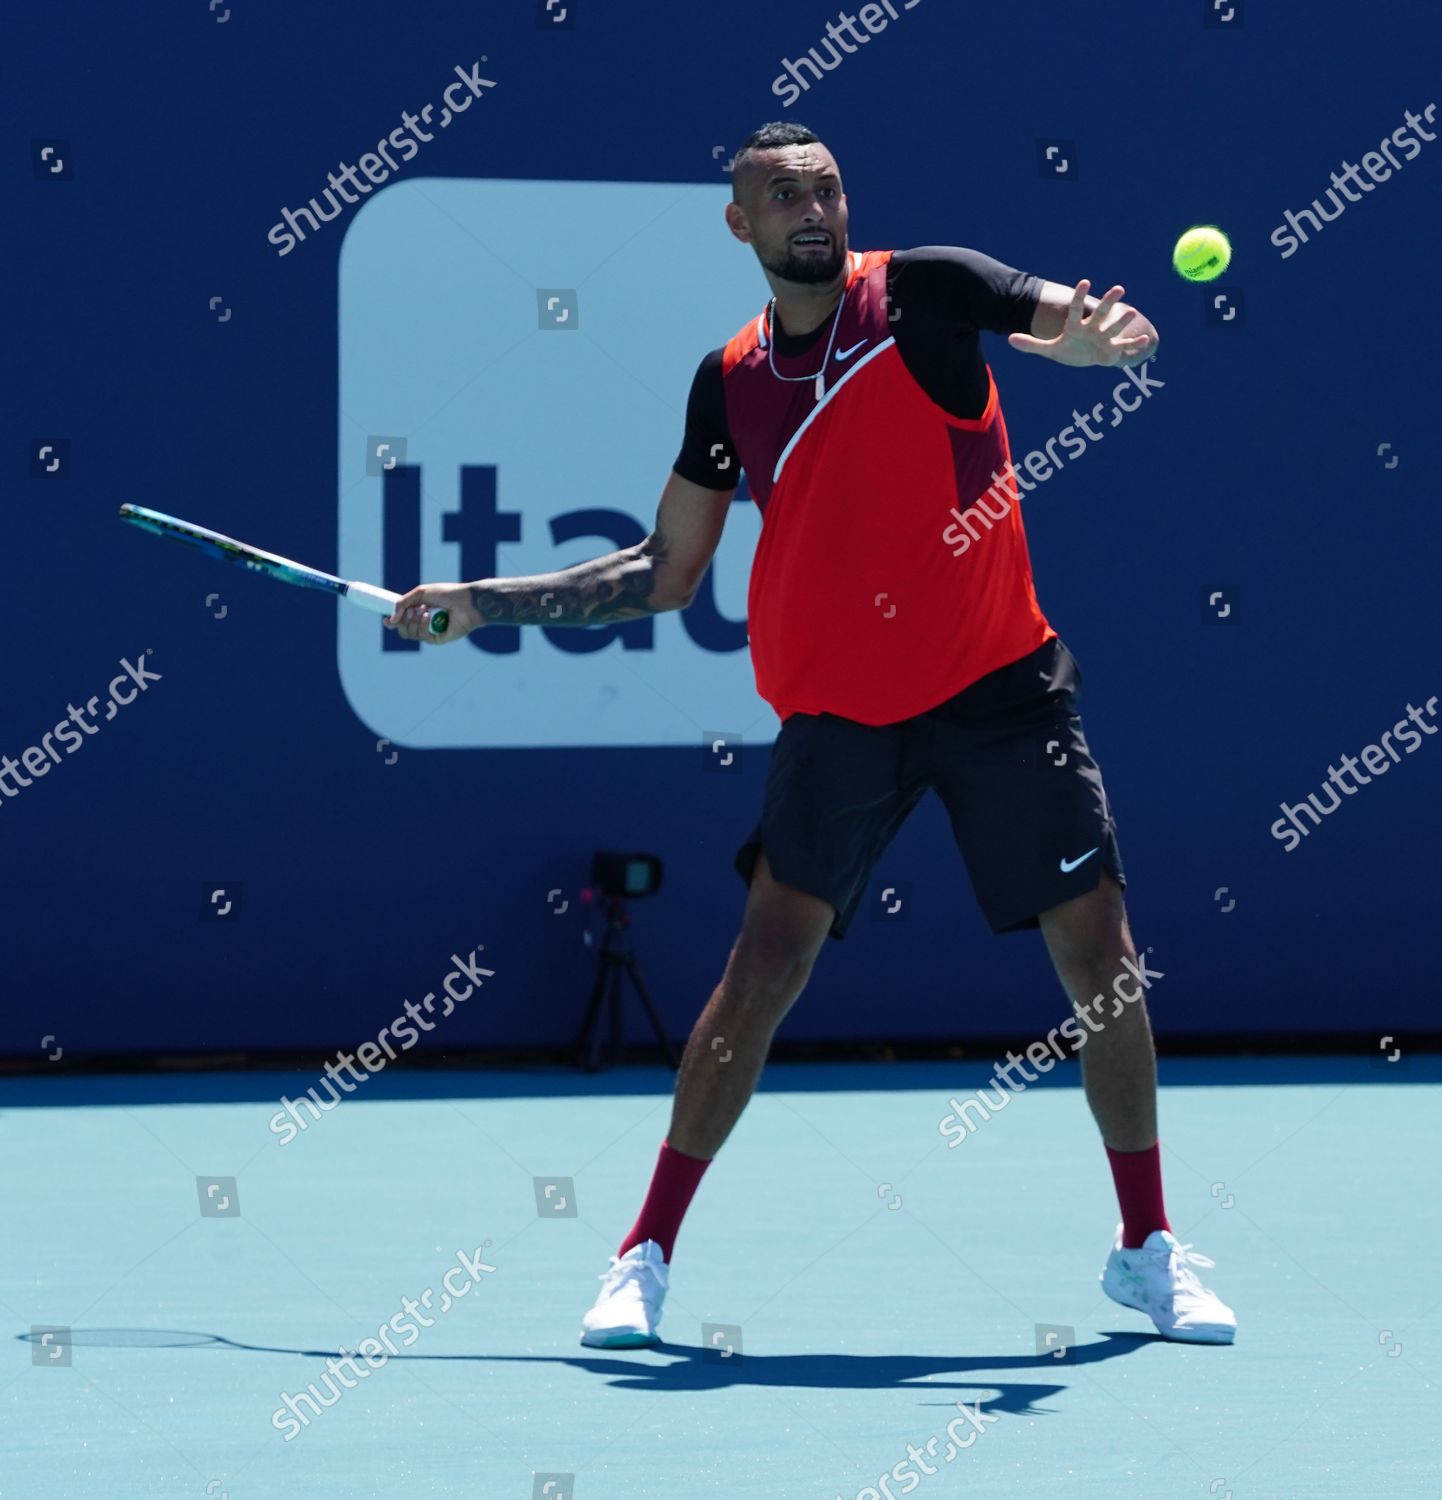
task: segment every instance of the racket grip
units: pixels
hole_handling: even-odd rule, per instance
[[[385,615],[392,614],[401,597],[395,593],[363,582],[351,581],[346,584],[345,597],[363,608]],[[432,610],[428,627],[430,634],[443,635],[449,622],[449,611],[445,609]]]

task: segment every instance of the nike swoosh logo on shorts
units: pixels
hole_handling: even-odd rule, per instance
[[[1077,868],[1093,855],[1098,852],[1098,848],[1094,848],[1075,860],[1068,861],[1064,856],[1060,862],[1060,870],[1064,873],[1069,873]]]
[[[838,350],[835,357],[839,361],[844,361],[858,350],[866,345],[870,341],[864,339],[845,351]]]

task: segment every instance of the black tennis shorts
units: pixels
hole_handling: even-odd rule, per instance
[[[1037,928],[1038,913],[1097,887],[1103,869],[1125,888],[1116,832],[1098,766],[1088,750],[1077,708],[1083,680],[1076,659],[1055,636],[1027,656],[988,674],[936,708],[895,724],[873,727],[830,714],[793,714],[784,721],[771,753],[761,818],[733,862],[749,887],[758,851],[764,847],[774,879],[828,901],[836,909],[829,935],[840,940],[863,901],[873,869],[924,791],[935,790],[946,809],[978,902],[994,933]]]

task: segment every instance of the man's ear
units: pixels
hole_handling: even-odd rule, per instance
[[[743,243],[749,244],[751,240],[751,234],[744,211],[738,203],[732,201],[726,205],[725,212],[727,224],[734,236]]]

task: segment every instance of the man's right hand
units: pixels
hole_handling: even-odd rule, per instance
[[[423,641],[438,645],[460,640],[484,623],[472,604],[470,586],[463,583],[422,585],[415,587],[400,598],[392,615],[385,618],[384,626],[395,630],[405,639]],[[428,627],[432,611],[441,608],[449,610],[447,629],[442,634],[433,634]]]

